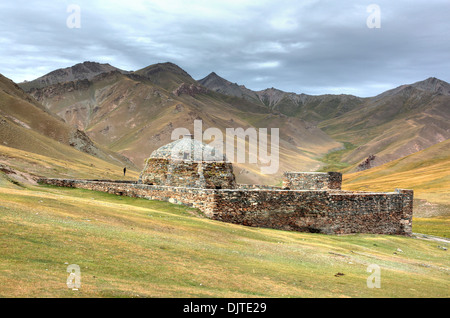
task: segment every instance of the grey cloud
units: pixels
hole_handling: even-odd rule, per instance
[[[29,80],[61,67],[65,67],[87,60],[108,63],[123,69],[135,70],[154,63],[170,61],[177,64],[198,80],[213,71],[229,80],[256,90],[273,87],[288,91],[313,94],[334,93],[347,93],[363,96],[372,96],[394,86],[421,80],[431,75],[449,81],[450,63],[448,57],[450,24],[445,13],[450,11],[449,1],[376,1],[381,9],[381,29],[370,29],[366,27],[367,7],[372,1],[195,1],[99,1],[93,2],[84,0],[75,2],[81,6],[81,29],[68,29],[65,24],[68,14],[65,10],[71,1],[53,1],[43,5],[36,1],[18,1],[0,4],[0,72],[16,81]]]

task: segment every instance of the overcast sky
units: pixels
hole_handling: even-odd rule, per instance
[[[423,80],[432,76],[450,82],[450,0],[399,1],[395,0],[380,1],[376,0],[364,1],[343,0],[339,1],[237,0],[215,1],[211,0],[157,1],[131,0],[123,1],[87,1],[83,0],[21,1],[0,1],[0,73],[17,82],[34,79],[56,69],[70,66],[85,61],[107,63],[125,70],[135,70],[160,62],[173,62],[185,70],[195,79],[201,79],[213,71],[225,78],[254,90],[272,87],[291,92],[313,94],[351,94],[359,96],[372,96],[399,85]],[[74,27],[74,11],[67,11],[71,3],[80,7],[80,27],[68,28],[68,17]],[[377,4],[380,10],[379,19],[369,19],[372,27],[379,21],[379,28],[368,28],[368,17],[377,12],[367,10],[370,4]]]

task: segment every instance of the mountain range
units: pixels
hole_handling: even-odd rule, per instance
[[[198,82],[214,91],[247,99],[291,117],[301,118],[315,124],[335,140],[352,144],[351,149],[341,159],[351,165],[359,163],[364,163],[364,159],[369,158],[372,167],[388,162],[413,153],[450,138],[449,122],[450,92],[450,84],[436,78],[429,78],[423,81],[398,87],[371,98],[362,98],[350,95],[320,95],[316,96],[303,94],[288,93],[272,88],[259,91],[252,91],[241,85],[234,84],[220,77],[216,73],[212,73]]]
[[[90,79],[82,79],[50,85],[43,88],[28,88],[27,92],[52,112],[63,118],[66,123],[86,133],[93,141],[127,157],[141,168],[152,151],[170,142],[172,132],[175,128],[184,127],[192,132],[194,119],[202,119],[203,128],[216,127],[225,132],[225,128],[280,128],[280,171],[277,176],[262,175],[258,165],[245,163],[235,165],[235,171],[241,182],[249,183],[268,182],[278,179],[284,170],[314,170],[322,166],[318,159],[331,150],[341,147],[341,143],[335,141],[314,125],[299,118],[289,117],[247,100],[214,92],[201,85],[186,72],[173,63],[161,63],[127,74],[116,70],[97,75]]]
[[[274,88],[254,91],[236,83],[232,83],[213,72],[204,78],[196,80],[180,67],[172,63],[158,63],[136,71],[125,71],[110,65],[93,62],[85,62],[63,69],[56,70],[32,81],[15,84],[2,76],[2,92],[13,91],[14,98],[39,111],[39,115],[26,120],[13,112],[14,107],[5,108],[2,103],[2,118],[17,129],[29,130],[104,160],[120,165],[126,165],[138,171],[153,150],[171,141],[171,133],[175,128],[184,127],[192,131],[194,119],[202,119],[203,130],[214,126],[225,132],[225,128],[280,128],[280,163],[279,174],[262,176],[256,164],[234,164],[238,182],[277,184],[283,171],[292,170],[302,171],[337,170],[348,173],[376,167],[420,151],[448,139],[450,135],[450,84],[435,78],[429,78],[423,81],[394,88],[376,96],[368,98],[341,94],[310,95],[287,92]],[[51,119],[48,124],[55,131],[47,130],[41,120],[34,122],[42,114]],[[24,142],[13,143],[12,139],[4,141],[13,147],[29,150]],[[65,133],[56,133],[58,126]]]

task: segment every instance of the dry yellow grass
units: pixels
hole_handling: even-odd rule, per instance
[[[317,234],[290,232],[247,227],[195,217],[192,209],[161,202],[123,197],[85,190],[48,187],[18,188],[14,186],[2,186],[0,190],[0,271],[0,296],[7,297],[448,297],[448,273],[450,262],[447,252],[436,247],[436,242],[412,238],[377,235],[330,236]],[[79,290],[73,291],[66,286],[67,273],[66,269],[69,264],[80,265],[82,278]],[[369,264],[378,264],[381,268],[381,289],[369,289],[366,284],[369,274],[366,270]],[[345,274],[336,278],[337,272]]]
[[[360,172],[349,174],[345,174],[343,178],[343,188],[350,190],[381,191],[391,191],[395,188],[414,189],[414,198],[428,201],[424,204],[415,199],[414,209],[413,228],[413,232],[423,233],[450,238],[450,229],[449,225],[450,217],[450,140],[447,140],[421,151],[405,157],[371,169]]]
[[[102,160],[96,157],[83,153],[65,145],[58,144],[55,150],[58,156],[47,156],[0,145],[0,162],[19,171],[37,176],[53,177],[58,178],[93,179],[112,179],[116,180],[120,179],[137,180],[139,173],[130,169],[127,172],[126,177],[123,176],[123,167]]]
[[[345,189],[354,190],[390,191],[396,188],[413,189],[415,197],[427,200],[436,203],[450,205],[450,140],[446,140],[433,146],[419,152],[371,169],[355,173],[345,174],[343,178],[343,185]]]

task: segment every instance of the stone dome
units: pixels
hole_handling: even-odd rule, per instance
[[[199,141],[192,138],[192,135],[186,135],[181,139],[176,140],[153,151],[149,158],[154,159],[190,160],[195,161],[227,161],[226,156],[222,152],[211,146],[205,144]]]

